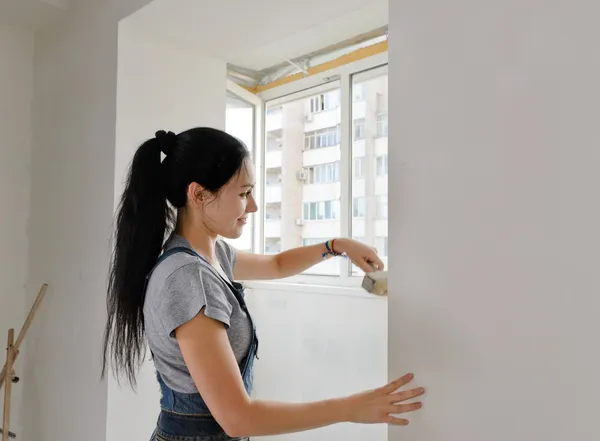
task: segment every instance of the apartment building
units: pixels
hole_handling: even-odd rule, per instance
[[[266,123],[264,235],[266,253],[276,253],[289,248],[318,243],[341,235],[341,217],[340,200],[342,191],[350,191],[346,186],[351,185],[352,198],[351,211],[351,233],[354,238],[376,247],[385,262],[388,254],[387,202],[388,186],[387,74],[352,84],[352,159],[350,179],[343,183],[341,169],[340,126],[342,118],[340,89],[336,88],[301,99],[267,107]],[[317,266],[312,272],[319,274],[339,274],[339,268],[335,261],[328,261]]]

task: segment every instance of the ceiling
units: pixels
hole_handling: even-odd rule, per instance
[[[305,0],[298,2],[279,0],[263,0],[252,2],[245,0],[216,1],[182,0],[155,0],[126,19],[129,25],[141,28],[145,31],[181,44],[193,46],[206,55],[222,59],[234,65],[257,71],[266,69],[286,61],[387,25],[388,21],[388,0]]]

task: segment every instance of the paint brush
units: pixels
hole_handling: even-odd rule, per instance
[[[372,272],[367,272],[363,278],[362,287],[364,289],[368,292],[375,295],[382,296],[386,296],[388,293],[388,276],[387,271],[380,271],[376,269],[374,265],[370,263],[370,265],[373,270]]]

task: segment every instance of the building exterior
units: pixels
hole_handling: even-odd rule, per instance
[[[340,180],[340,125],[341,121],[340,88],[316,95],[267,108],[266,123],[264,215],[265,253],[275,253],[298,246],[319,243],[341,235],[340,197],[343,191],[348,191]],[[387,201],[388,148],[387,111],[387,74],[353,84],[352,121],[352,237],[377,248],[385,262],[388,254]],[[334,261],[326,261],[311,271],[317,274],[339,274],[339,265]]]

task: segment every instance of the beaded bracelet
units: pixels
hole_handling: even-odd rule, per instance
[[[335,239],[329,239],[325,244],[327,250],[328,251],[322,254],[322,258],[324,259],[328,256],[341,256],[345,257],[345,254],[336,252],[334,246]]]

